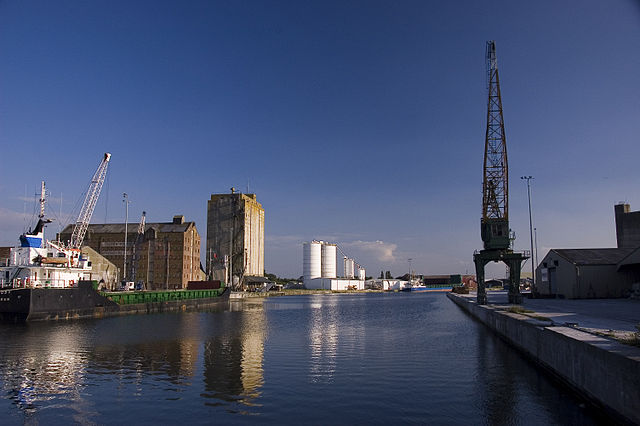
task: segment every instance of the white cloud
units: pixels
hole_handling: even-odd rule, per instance
[[[379,240],[375,241],[362,241],[360,240],[338,244],[353,254],[357,258],[357,253],[367,258],[373,258],[379,262],[392,263],[396,261],[396,258],[394,252],[397,248],[397,244],[384,242]]]

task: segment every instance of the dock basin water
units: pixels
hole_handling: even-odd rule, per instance
[[[125,316],[104,319],[18,324],[0,324],[0,386],[4,396],[0,401],[3,425],[34,424],[53,425],[88,424],[276,424],[597,424],[598,412],[548,376],[439,293],[377,293],[312,295],[240,300],[210,311]]]

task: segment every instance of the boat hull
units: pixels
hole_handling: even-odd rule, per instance
[[[185,298],[178,300],[152,301],[144,303],[120,304],[104,296],[89,286],[80,286],[75,288],[59,289],[18,289],[0,290],[0,320],[7,322],[38,321],[89,318],[97,318],[133,314],[144,314],[162,312],[197,310],[219,305],[229,300],[230,291],[226,287],[220,296],[201,298]]]
[[[419,286],[413,286],[415,287],[406,288],[401,291],[410,292],[448,292],[452,291],[452,286],[436,286],[432,287],[426,286],[427,287]]]

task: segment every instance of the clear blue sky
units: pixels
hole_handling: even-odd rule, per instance
[[[486,120],[485,41],[496,39],[510,164],[510,213],[518,250],[529,248],[526,186],[518,176],[533,175],[532,198],[540,257],[550,248],[615,246],[613,204],[623,200],[640,210],[640,2],[630,0],[594,1],[314,1],[0,1],[0,245],[13,245],[31,217],[34,203],[27,203],[27,220],[23,216],[25,187],[29,199],[44,178],[52,194],[50,210],[67,218],[106,150],[113,154],[109,175],[92,222],[124,222],[123,192],[130,194],[130,220],[135,223],[144,209],[150,221],[169,221],[175,213],[195,221],[204,243],[206,231],[206,203],[211,193],[226,192],[232,186],[256,193],[266,212],[265,261],[266,270],[282,276],[301,276],[301,242],[316,238],[338,242],[374,275],[387,268],[397,276],[408,270],[408,257],[419,274],[473,272],[472,253],[482,245],[479,234],[483,149]],[[52,234],[59,229],[56,222],[46,231]]]

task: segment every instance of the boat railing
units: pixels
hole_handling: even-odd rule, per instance
[[[7,289],[32,288],[72,288],[77,287],[77,282],[69,284],[65,280],[59,279],[48,279],[43,282],[42,281],[34,282],[22,278],[8,279],[0,278],[0,288]]]

